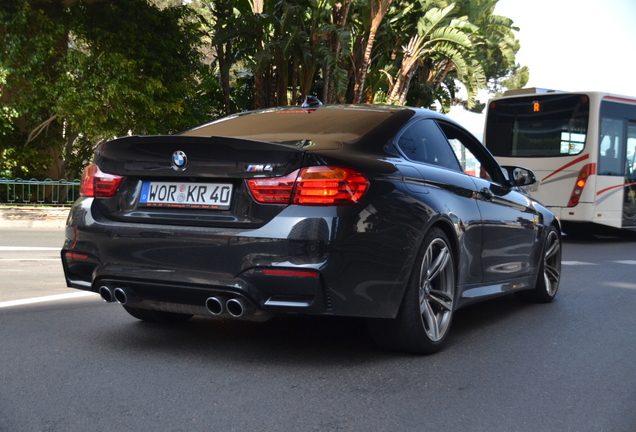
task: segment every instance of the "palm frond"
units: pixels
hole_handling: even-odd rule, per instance
[[[447,19],[448,15],[452,12],[455,7],[455,3],[451,3],[446,7],[442,9],[436,8],[432,8],[428,10],[424,16],[418,22],[417,26],[418,34],[425,37],[431,32],[439,26],[443,21]]]
[[[433,31],[430,35],[430,42],[433,43],[444,42],[456,44],[464,47],[468,47],[472,44],[470,39],[466,33],[451,27],[444,27]]]

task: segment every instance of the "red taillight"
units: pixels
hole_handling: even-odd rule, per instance
[[[68,260],[86,260],[90,257],[88,255],[72,252],[68,252],[64,255],[67,259]]]
[[[97,165],[91,164],[85,168],[82,174],[80,189],[80,195],[87,197],[109,197],[113,196],[120,184],[123,178],[122,176],[104,173],[101,171]]]
[[[303,205],[348,205],[358,203],[369,187],[369,182],[362,174],[351,168],[322,166],[306,168],[294,172],[284,177],[274,178],[252,179],[248,180],[248,185],[256,201],[263,203],[281,203]]]
[[[292,199],[292,204],[319,205],[346,205],[358,203],[368,188],[369,184],[368,180],[360,173],[350,168],[332,167],[327,166],[325,167],[313,167],[302,169],[298,178]]]
[[[265,269],[262,270],[263,274],[273,276],[277,276],[300,277],[318,277],[318,271],[290,270],[283,270]]]
[[[568,203],[567,207],[575,207],[579,202],[581,195],[590,175],[595,174],[596,164],[587,164],[582,167],[577,178],[575,185]]]
[[[299,171],[297,170],[283,177],[271,178],[260,178],[247,180],[249,188],[255,200],[261,203],[276,203],[289,204],[293,190]]]

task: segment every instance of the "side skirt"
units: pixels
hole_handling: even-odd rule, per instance
[[[456,308],[457,309],[473,303],[521,290],[534,288],[536,281],[536,275],[531,276],[526,276],[493,284],[481,285],[472,285],[458,286],[458,293],[459,297]]]

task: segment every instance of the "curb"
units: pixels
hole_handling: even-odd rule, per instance
[[[0,207],[0,228],[42,229],[64,229],[70,208],[66,207],[48,207],[32,208],[10,207]]]

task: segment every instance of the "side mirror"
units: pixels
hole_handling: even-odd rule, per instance
[[[512,186],[527,186],[536,183],[536,177],[533,171],[527,168],[515,166],[503,166],[507,173],[509,181]]]

